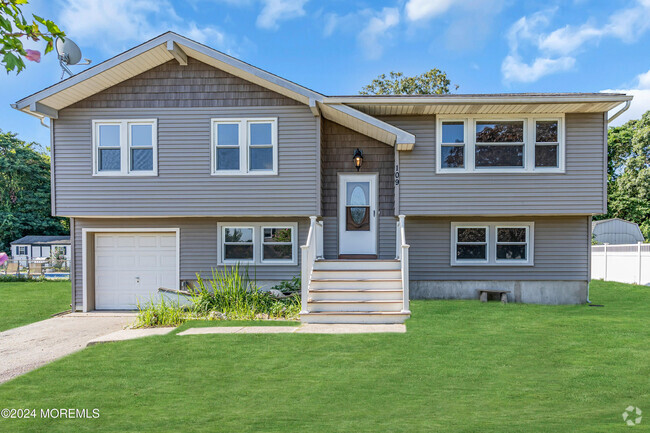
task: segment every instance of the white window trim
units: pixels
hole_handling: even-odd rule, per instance
[[[452,250],[451,254],[452,260],[452,265],[484,265],[489,263],[490,257],[490,229],[489,225],[482,223],[473,224],[469,223],[452,223]],[[464,259],[458,260],[457,257],[456,250],[458,234],[458,228],[484,228],[486,232],[486,239],[485,243],[486,247],[486,259],[472,259],[474,260]],[[461,244],[485,244],[482,242],[461,242]]]
[[[566,148],[565,143],[565,116],[563,112],[558,114],[530,115],[468,115],[464,116],[452,115],[436,115],[436,174],[474,173],[565,173]],[[524,144],[523,167],[475,167],[475,149],[476,145],[475,126],[477,121],[524,121]],[[465,159],[463,168],[448,168],[442,167],[441,160],[442,132],[442,122],[454,122],[464,122],[465,146],[464,154]],[[536,121],[558,121],[558,167],[535,167]],[[503,146],[511,143],[503,143]],[[520,143],[512,143],[513,146]]]
[[[257,247],[256,243],[255,226],[250,225],[234,224],[231,225],[223,224],[218,231],[220,235],[218,244],[219,246],[219,252],[220,258],[222,258],[221,262],[224,264],[255,264],[256,253]],[[239,229],[250,229],[252,232],[252,239],[253,253],[253,260],[228,260],[224,258],[225,238],[225,232],[226,228]],[[230,244],[249,244],[249,242],[245,242],[235,243],[231,242]]]
[[[534,266],[534,222],[486,222],[452,222],[450,233],[450,266]],[[456,260],[457,228],[487,228],[487,260]],[[496,260],[497,228],[526,228],[527,240],[527,260],[509,259]]]
[[[278,264],[293,263],[296,258],[297,250],[297,243],[294,238],[297,236],[297,232],[294,226],[290,224],[278,224],[277,225],[265,224],[260,227],[260,263],[267,264]],[[275,245],[284,245],[288,243],[268,242],[264,242],[264,228],[274,229],[291,229],[292,260],[280,259],[264,259],[264,244]]]
[[[103,177],[105,176],[154,177],[158,175],[158,135],[157,119],[94,119],[92,122],[92,143],[93,147],[92,158],[92,162],[93,166],[92,170],[93,176]],[[131,161],[130,124],[147,124],[152,125],[153,170],[149,171],[131,170]],[[98,166],[99,162],[98,154],[99,150],[99,125],[120,125],[120,149],[121,169],[114,171],[100,171]]]
[[[211,146],[211,174],[215,176],[270,176],[278,174],[278,117],[270,118],[211,118],[211,136],[210,140]],[[253,123],[271,123],[273,166],[273,170],[250,170],[249,165],[249,154],[250,142],[249,125]],[[240,165],[239,170],[216,170],[216,148],[217,147],[216,138],[217,124],[239,124],[239,137]]]
[[[217,224],[217,232],[218,236],[217,243],[217,261],[218,265],[233,265],[237,264],[261,266],[294,266],[298,264],[298,224],[294,222],[221,222]],[[225,239],[224,232],[225,228],[253,228],[253,260],[246,261],[238,260],[224,260],[223,255],[223,240]],[[263,228],[290,228],[292,231],[292,260],[263,260]]]
[[[25,245],[20,245],[16,246],[16,255],[19,256],[27,256],[29,251],[29,246]],[[23,253],[21,253],[21,249],[25,248],[25,252]]]

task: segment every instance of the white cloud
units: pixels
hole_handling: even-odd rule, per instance
[[[261,0],[264,5],[257,19],[256,24],[258,27],[266,29],[276,29],[279,27],[278,22],[284,20],[300,17],[305,15],[304,5],[308,0]]]
[[[649,71],[645,73],[639,74],[637,78],[638,80],[638,87],[641,89],[645,89],[650,90],[650,69]]]
[[[528,64],[524,62],[516,55],[508,55],[504,60],[502,64],[502,72],[505,79],[508,80],[522,82],[532,82],[536,81],[542,77],[549,74],[570,69],[574,66],[576,60],[571,57],[563,57],[554,59],[548,58],[536,58],[533,63]]]
[[[399,24],[400,18],[400,14],[397,8],[383,8],[382,11],[372,15],[365,26],[358,35],[357,39],[367,58],[372,59],[378,59],[383,53],[383,49],[390,37],[389,30]]]
[[[615,38],[627,43],[633,42],[650,29],[650,0],[637,0],[635,5],[618,11],[612,14],[606,23],[599,26],[590,21],[577,26],[566,26],[546,33],[542,30],[550,24],[550,18],[557,9],[541,11],[528,17],[523,17],[513,24],[508,33],[510,52],[501,65],[504,78],[516,81],[532,82],[546,75],[570,69],[575,65],[575,55],[589,43],[596,43],[606,37]],[[537,51],[536,58],[528,63],[522,61],[519,52],[522,45],[530,46]]]
[[[610,126],[618,126],[623,124],[630,120],[640,118],[646,111],[650,110],[650,69],[647,72],[640,74],[636,77],[636,85],[629,89],[610,89],[604,90],[601,92],[612,93],[623,93],[630,94],[634,97],[629,109],[611,123]],[[610,116],[621,108],[617,107],[610,112]]]
[[[408,0],[405,6],[406,17],[411,21],[416,21],[429,19],[444,13],[454,4],[454,0]]]
[[[339,15],[332,13],[325,15],[325,24],[323,32],[325,37],[331,36],[335,31],[351,33],[357,33],[357,43],[362,51],[363,56],[369,59],[376,59],[381,57],[384,47],[392,40],[392,31],[397,27],[400,22],[400,11],[396,8],[390,8],[386,7],[379,11],[371,9],[364,9],[344,15]]]
[[[116,0],[106,1],[84,0],[68,0],[61,10],[58,22],[70,37],[86,45],[92,45],[107,53],[112,54],[123,50],[170,30],[230,53],[235,52],[236,45],[231,38],[215,26],[202,26],[193,21],[186,21],[178,15],[173,5],[167,0],[156,1],[142,0]]]

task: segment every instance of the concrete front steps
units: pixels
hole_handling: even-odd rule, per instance
[[[403,323],[411,314],[403,311],[403,295],[400,266],[400,262],[396,260],[317,260],[314,265],[309,287],[308,306],[309,313],[301,314],[301,321],[305,323],[319,323],[384,324]]]

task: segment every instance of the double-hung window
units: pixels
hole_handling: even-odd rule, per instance
[[[254,236],[254,227],[228,226],[222,227],[222,257],[224,262],[240,262],[245,263],[254,262],[255,251]]]
[[[533,235],[534,223],[530,222],[502,223],[451,223],[451,264],[456,266],[469,265],[499,265],[503,266],[520,265],[533,265]]]
[[[441,140],[440,153],[441,167],[451,169],[458,168],[463,169],[465,166],[465,123],[462,121],[455,121],[451,120],[441,122]]]
[[[551,116],[516,116],[506,117],[478,115],[468,115],[461,117],[440,114],[437,121],[436,146],[436,173],[479,172],[501,173],[516,172],[564,172],[564,146],[563,115]]]
[[[255,222],[242,224],[232,223],[218,223],[219,242],[218,263],[224,265],[240,263],[244,264],[263,265],[275,264],[284,265],[297,265],[297,223],[259,223]]]
[[[212,175],[270,175],[277,174],[278,166],[277,122],[277,118],[265,118],[229,119],[212,119]]]
[[[16,255],[27,255],[28,253],[28,247],[26,246],[17,246],[16,249]]]
[[[488,261],[488,245],[489,227],[476,225],[459,225],[455,227],[455,249],[454,253],[456,262],[471,263],[483,263]]]
[[[535,168],[559,168],[560,145],[559,134],[559,120],[535,120]]]
[[[93,175],[98,176],[124,175],[133,176],[157,176],[157,121],[153,119],[135,119],[133,120],[93,120]]]

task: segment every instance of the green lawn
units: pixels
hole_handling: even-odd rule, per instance
[[[51,420],[0,420],[0,431],[97,432],[155,431],[270,432],[601,432],[630,431],[621,414],[629,404],[640,407],[646,416],[632,431],[650,431],[650,287],[593,282],[591,300],[605,307],[482,304],[477,301],[415,301],[407,334],[325,335],[300,334],[167,336],[94,346],[0,386],[0,408],[99,408],[99,419]]]
[[[0,331],[6,330],[48,318],[53,314],[70,309],[71,281],[29,281],[27,282],[0,282]]]

